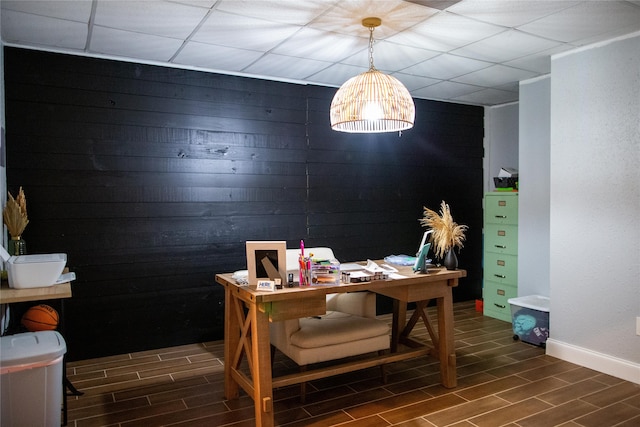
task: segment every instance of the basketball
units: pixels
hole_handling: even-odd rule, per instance
[[[58,325],[59,317],[57,312],[53,307],[43,304],[31,307],[27,310],[22,317],[21,322],[22,324],[28,331],[33,332],[51,330],[55,330]]]

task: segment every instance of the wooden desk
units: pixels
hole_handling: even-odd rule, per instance
[[[410,267],[398,267],[399,273],[407,278],[347,284],[286,288],[274,292],[258,291],[247,286],[239,286],[229,273],[216,275],[216,282],[225,287],[225,339],[224,343],[225,373],[225,398],[230,399],[238,398],[240,386],[254,399],[256,426],[274,426],[273,397],[273,388],[286,386],[351,371],[430,354],[440,359],[441,382],[446,388],[456,387],[456,360],[454,344],[454,326],[452,288],[458,285],[458,279],[467,275],[465,270],[432,269],[428,274],[415,274]],[[394,298],[394,307],[391,342],[391,353],[364,360],[272,378],[269,322],[326,314],[326,294],[361,291],[365,290],[374,292]],[[424,322],[431,337],[433,347],[429,347],[410,339],[409,334],[420,318]],[[425,309],[431,299],[437,300],[438,331],[434,330]],[[408,302],[416,302],[417,307],[410,320],[406,322],[407,306]],[[249,373],[241,369],[241,364],[246,356]],[[409,345],[409,350],[400,350],[399,344]]]

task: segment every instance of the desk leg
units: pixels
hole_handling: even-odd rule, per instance
[[[393,316],[392,321],[391,352],[393,353],[398,351],[398,345],[401,334],[404,328],[406,323],[407,303],[393,298]]]
[[[230,399],[235,399],[239,397],[240,386],[253,398],[255,407],[255,425],[262,427],[273,427],[274,423],[270,340],[269,316],[254,303],[246,303],[235,295],[230,287],[225,287],[225,339],[224,344],[225,370],[225,398]],[[248,377],[242,367],[245,357],[250,373]]]
[[[225,364],[224,369],[225,399],[235,399],[239,397],[239,385],[232,376],[234,355],[240,343],[240,333],[241,329],[236,310],[242,309],[237,300],[232,294],[230,287],[225,287],[225,312],[224,335],[224,358]]]
[[[456,361],[454,331],[453,301],[452,292],[448,291],[443,297],[437,298],[438,331],[439,337],[439,343],[438,347],[440,363],[441,377],[442,383],[444,387],[451,388],[456,387],[457,383],[456,370]]]
[[[256,305],[251,305],[248,314],[251,318],[251,347],[253,367],[252,374],[254,393],[254,398],[256,426],[270,427],[274,426],[273,398],[271,359],[270,336],[269,322],[268,315],[264,312],[259,310]]]

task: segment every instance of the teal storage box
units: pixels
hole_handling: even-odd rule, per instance
[[[549,321],[550,299],[547,297],[535,295],[507,299],[511,309],[514,340],[519,339],[524,342],[539,346],[545,346],[547,338],[549,337]]]

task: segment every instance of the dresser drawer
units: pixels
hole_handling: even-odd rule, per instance
[[[502,284],[517,286],[518,258],[517,256],[508,254],[502,254],[490,252],[486,252],[484,262],[484,276],[485,280],[496,282]]]
[[[483,296],[484,301],[483,306],[485,315],[506,321],[511,322],[511,311],[508,299],[517,297],[517,288],[512,286],[506,286],[488,281],[484,281]]]
[[[518,224],[518,200],[517,193],[508,193],[504,194],[498,193],[485,194],[485,204],[484,211],[485,215],[484,219],[485,223],[512,224]]]
[[[485,251],[517,255],[518,243],[518,230],[517,225],[497,224],[485,224],[484,237],[485,247]]]

